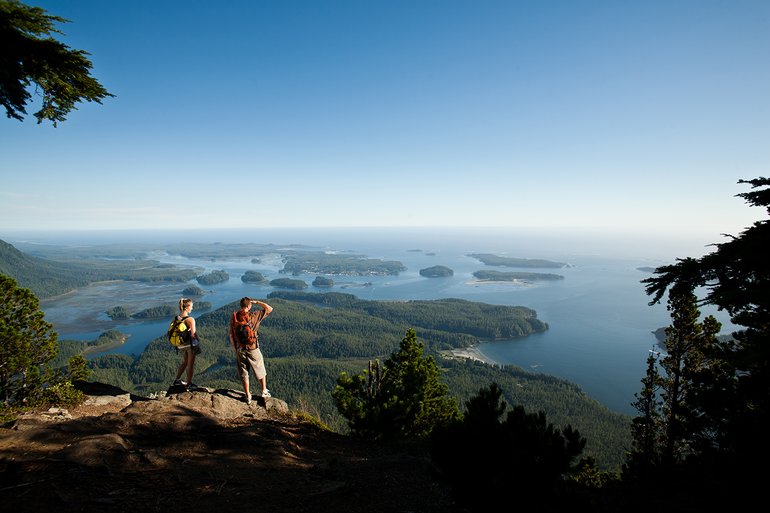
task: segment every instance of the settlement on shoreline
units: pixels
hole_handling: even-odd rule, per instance
[[[448,351],[449,356],[453,358],[457,358],[470,359],[482,362],[489,365],[498,365],[498,363],[482,354],[478,349],[477,346],[470,346],[465,348],[459,349],[453,349]]]

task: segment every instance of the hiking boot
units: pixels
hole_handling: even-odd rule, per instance
[[[173,383],[172,387],[173,386],[183,386],[187,383],[179,379],[176,379]]]
[[[262,391],[262,397],[265,398],[270,398],[271,396],[271,395],[270,391],[266,388]]]
[[[192,383],[187,384],[187,389],[188,391],[193,390],[198,388],[198,385],[191,382]]]
[[[245,401],[247,405],[251,405],[252,403],[252,398],[250,393],[246,393],[245,396]]]

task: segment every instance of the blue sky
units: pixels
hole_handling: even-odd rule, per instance
[[[770,174],[770,2],[764,0],[526,1],[381,0],[319,1],[47,1],[28,2],[72,21],[60,26],[65,44],[90,52],[94,75],[115,96],[99,104],[83,104],[57,127],[36,124],[31,104],[25,122],[0,118],[0,233],[31,230],[365,226],[496,226],[703,235],[712,242],[722,233],[737,233],[766,214],[733,196],[751,189],[736,182]]]

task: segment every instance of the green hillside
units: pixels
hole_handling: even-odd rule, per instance
[[[0,273],[13,278],[21,287],[28,288],[40,299],[56,296],[95,282],[110,280],[159,281],[187,282],[200,274],[200,270],[192,269],[182,269],[155,261],[135,258],[131,259],[113,260],[98,258],[83,258],[68,260],[50,260],[23,253],[7,242],[0,240]]]

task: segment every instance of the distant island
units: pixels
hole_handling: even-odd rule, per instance
[[[569,267],[569,264],[541,259],[531,259],[504,257],[492,254],[482,253],[476,253],[467,255],[479,260],[486,265],[527,268],[562,268]]]
[[[505,281],[510,282],[521,281],[525,282],[544,281],[554,281],[564,279],[564,276],[550,273],[513,272],[506,272],[486,270],[480,270],[473,273],[474,277],[481,281],[486,281],[490,282],[495,281]]]
[[[251,270],[247,270],[241,278],[241,281],[245,283],[263,283],[269,281],[259,272]]]
[[[129,319],[130,315],[127,309],[124,306],[120,305],[109,309],[104,312],[113,320],[122,320]]]
[[[334,283],[333,279],[320,276],[318,276],[312,281],[312,286],[319,288],[329,288],[333,287]]]
[[[436,277],[444,277],[453,276],[454,272],[453,270],[445,266],[440,265],[436,265],[431,267],[419,270],[419,274],[422,276],[431,278]]]
[[[278,272],[286,274],[298,275],[305,274],[341,275],[371,276],[396,275],[407,269],[401,262],[367,258],[363,255],[316,252],[309,252],[298,254],[288,254],[284,256],[284,267]]]
[[[638,270],[644,272],[652,273],[655,272],[656,268],[647,266],[643,266],[645,267],[641,267],[635,268]]]
[[[148,308],[133,314],[130,316],[135,319],[157,319],[176,316],[179,312],[175,306],[167,305],[159,306]],[[195,306],[199,306],[196,302]]]
[[[341,289],[354,288],[359,288],[372,287],[374,283],[370,282],[367,282],[363,283],[345,283],[341,285],[340,286]]]
[[[226,271],[222,270],[215,270],[210,273],[199,276],[196,278],[199,283],[203,285],[212,285],[229,281],[229,275]]]
[[[130,314],[127,308],[121,305],[108,309],[105,313],[113,320],[118,320],[137,319],[142,320],[168,318],[175,316],[180,312],[176,306],[165,304],[144,309],[140,311]],[[206,310],[212,308],[212,303],[208,301],[195,301],[194,304],[197,311]]]
[[[182,292],[183,297],[200,296],[205,295],[205,290],[197,286],[193,285],[185,288]]]
[[[270,285],[274,287],[298,290],[304,289],[308,287],[307,283],[303,280],[287,278],[278,278],[270,281]]]

